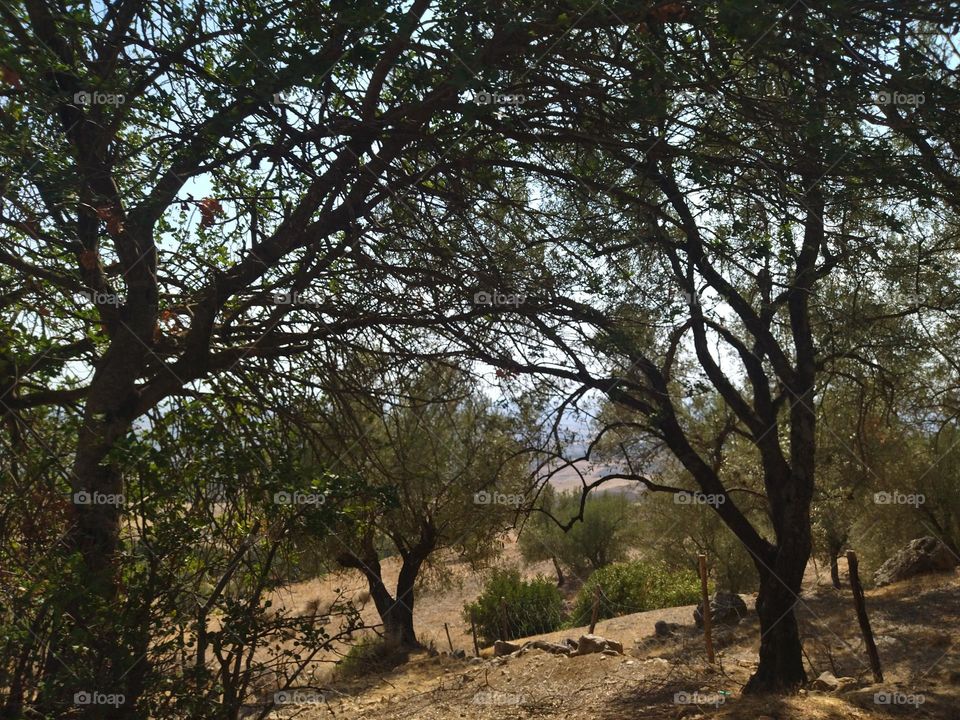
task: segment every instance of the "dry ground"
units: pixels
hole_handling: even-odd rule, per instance
[[[703,718],[797,720],[910,717],[960,720],[960,652],[955,639],[960,610],[960,578],[955,574],[929,576],[867,592],[868,608],[886,676],[882,687],[873,685],[848,590],[835,591],[811,567],[803,595],[797,605],[811,679],[824,670],[856,678],[856,683],[839,695],[810,691],[789,699],[743,699],[738,692],[757,663],[758,623],[752,615],[734,630],[718,633],[718,663],[712,667],[705,662],[702,635],[693,628],[693,606],[652,611],[601,621],[595,632],[623,643],[627,654],[621,657],[593,656],[570,658],[534,650],[517,657],[493,659],[487,649],[484,661],[466,661],[419,652],[393,671],[345,682],[332,680],[328,672],[319,671],[308,683],[322,688],[326,703],[283,708],[273,716],[314,720],[343,718],[448,720],[452,718],[597,718],[602,720]],[[422,640],[447,648],[443,622],[450,624],[454,647],[472,652],[472,643],[459,615],[463,604],[479,592],[479,579],[463,569],[450,566],[460,583],[443,592],[425,593],[418,598],[416,620]],[[299,585],[284,594],[288,603],[304,602],[330,591],[331,583],[364,591],[359,576],[341,576]],[[653,635],[656,620],[680,623],[684,626],[676,636],[662,641]],[[877,704],[876,692],[899,692],[910,704]],[[549,633],[544,639],[577,638],[586,628]],[[700,704],[677,704],[677,695],[699,693]],[[516,549],[506,547],[504,556],[512,560]],[[744,595],[750,609],[754,598]],[[397,569],[387,563],[391,576]]]

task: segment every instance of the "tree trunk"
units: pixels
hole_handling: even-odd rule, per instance
[[[833,587],[838,590],[842,589],[839,573],[838,558],[835,553],[831,553],[830,560],[830,567],[831,579]]]
[[[389,640],[404,648],[419,648],[420,644],[416,637],[413,620],[413,616],[415,597],[414,587],[423,559],[413,555],[407,555],[404,559],[398,578],[396,602],[392,606],[385,621],[387,636]]]
[[[557,576],[557,587],[563,587],[565,582],[565,578],[560,565],[556,557],[551,557]]]
[[[809,523],[807,519],[805,534],[802,527],[797,528],[796,535],[774,549],[769,557],[754,559],[760,578],[760,586],[756,604],[761,633],[759,666],[744,688],[744,693],[793,693],[808,681],[803,665],[803,651],[795,609],[800,595],[803,576],[810,554]],[[794,522],[803,523],[801,519],[795,518]]]
[[[352,555],[344,555],[337,559],[342,566],[358,568],[363,572],[367,580],[370,594],[384,627],[384,636],[387,642],[393,646],[411,649],[421,647],[415,635],[413,620],[414,594],[414,586],[422,561],[404,560],[398,580],[396,600],[383,582],[380,563],[373,555],[362,559]]]

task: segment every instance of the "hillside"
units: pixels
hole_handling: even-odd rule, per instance
[[[717,631],[718,662],[712,667],[705,662],[701,634],[693,628],[693,606],[649,611],[598,622],[596,634],[622,642],[625,655],[570,657],[530,649],[516,656],[494,658],[490,649],[482,651],[483,659],[458,659],[445,654],[419,652],[395,670],[348,681],[332,681],[329,673],[318,673],[313,687],[323,692],[324,703],[288,706],[272,717],[385,719],[390,718],[588,718],[764,718],[778,720],[909,717],[955,719],[960,698],[960,650],[951,631],[960,615],[960,578],[955,574],[931,575],[867,592],[867,604],[886,676],[883,685],[873,685],[848,590],[836,591],[811,568],[807,575],[804,592],[797,606],[811,680],[825,670],[854,680],[840,692],[805,691],[795,698],[772,700],[739,697],[739,690],[757,663],[758,623],[752,615],[735,628]],[[475,579],[465,575],[463,586],[431,594],[416,607],[421,639],[446,650],[443,622],[450,624],[454,646],[472,655],[472,644],[459,616],[459,607],[479,589]],[[655,637],[654,624],[661,620],[683,626],[670,638]],[[577,628],[540,636],[553,641],[579,637],[587,628]],[[701,704],[678,704],[684,693]],[[754,597],[742,596],[751,609]],[[884,691],[894,702],[883,704]]]

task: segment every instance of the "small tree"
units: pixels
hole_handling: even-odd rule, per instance
[[[583,516],[566,531],[563,525],[580,513],[580,493],[558,492],[548,485],[541,492],[540,512],[532,515],[519,537],[520,551],[527,562],[553,560],[558,574],[558,584],[563,585],[562,565],[582,577],[609,564],[626,558],[628,550],[639,541],[639,515],[637,505],[623,495],[608,493],[588,496],[583,507]]]
[[[393,404],[385,406],[375,396],[353,396],[332,408],[321,429],[324,451],[346,470],[361,477],[365,484],[381,493],[379,499],[357,504],[334,530],[332,554],[342,567],[359,569],[367,580],[388,641],[412,648],[419,645],[413,623],[415,588],[427,564],[442,550],[451,550],[474,562],[486,557],[514,517],[523,499],[521,481],[527,475],[519,451],[521,445],[513,419],[501,412],[456,370],[432,365],[411,377],[397,379]],[[395,553],[402,561],[394,593],[386,585],[381,559]]]

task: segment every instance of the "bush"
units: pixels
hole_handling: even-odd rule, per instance
[[[660,564],[652,564],[640,561],[624,563],[615,563],[593,573],[578,593],[569,623],[574,627],[590,623],[595,590],[599,584],[602,592],[598,618],[609,618],[647,610],[697,603],[700,598],[700,583],[697,575],[689,571],[673,571]]]
[[[496,570],[487,581],[481,594],[475,602],[465,605],[463,616],[468,623],[472,615],[477,626],[477,632],[485,644],[491,644],[497,639],[507,640],[554,631],[563,625],[563,601],[560,593],[553,583],[540,575],[529,581],[523,580],[516,569],[506,570]],[[503,614],[500,601],[502,597],[506,603],[506,638],[502,630]]]
[[[356,644],[352,645],[346,654],[337,664],[336,672],[339,679],[343,680],[361,678],[374,674],[386,672],[406,662],[408,658],[408,649],[390,643],[377,635],[369,635],[361,638]]]

